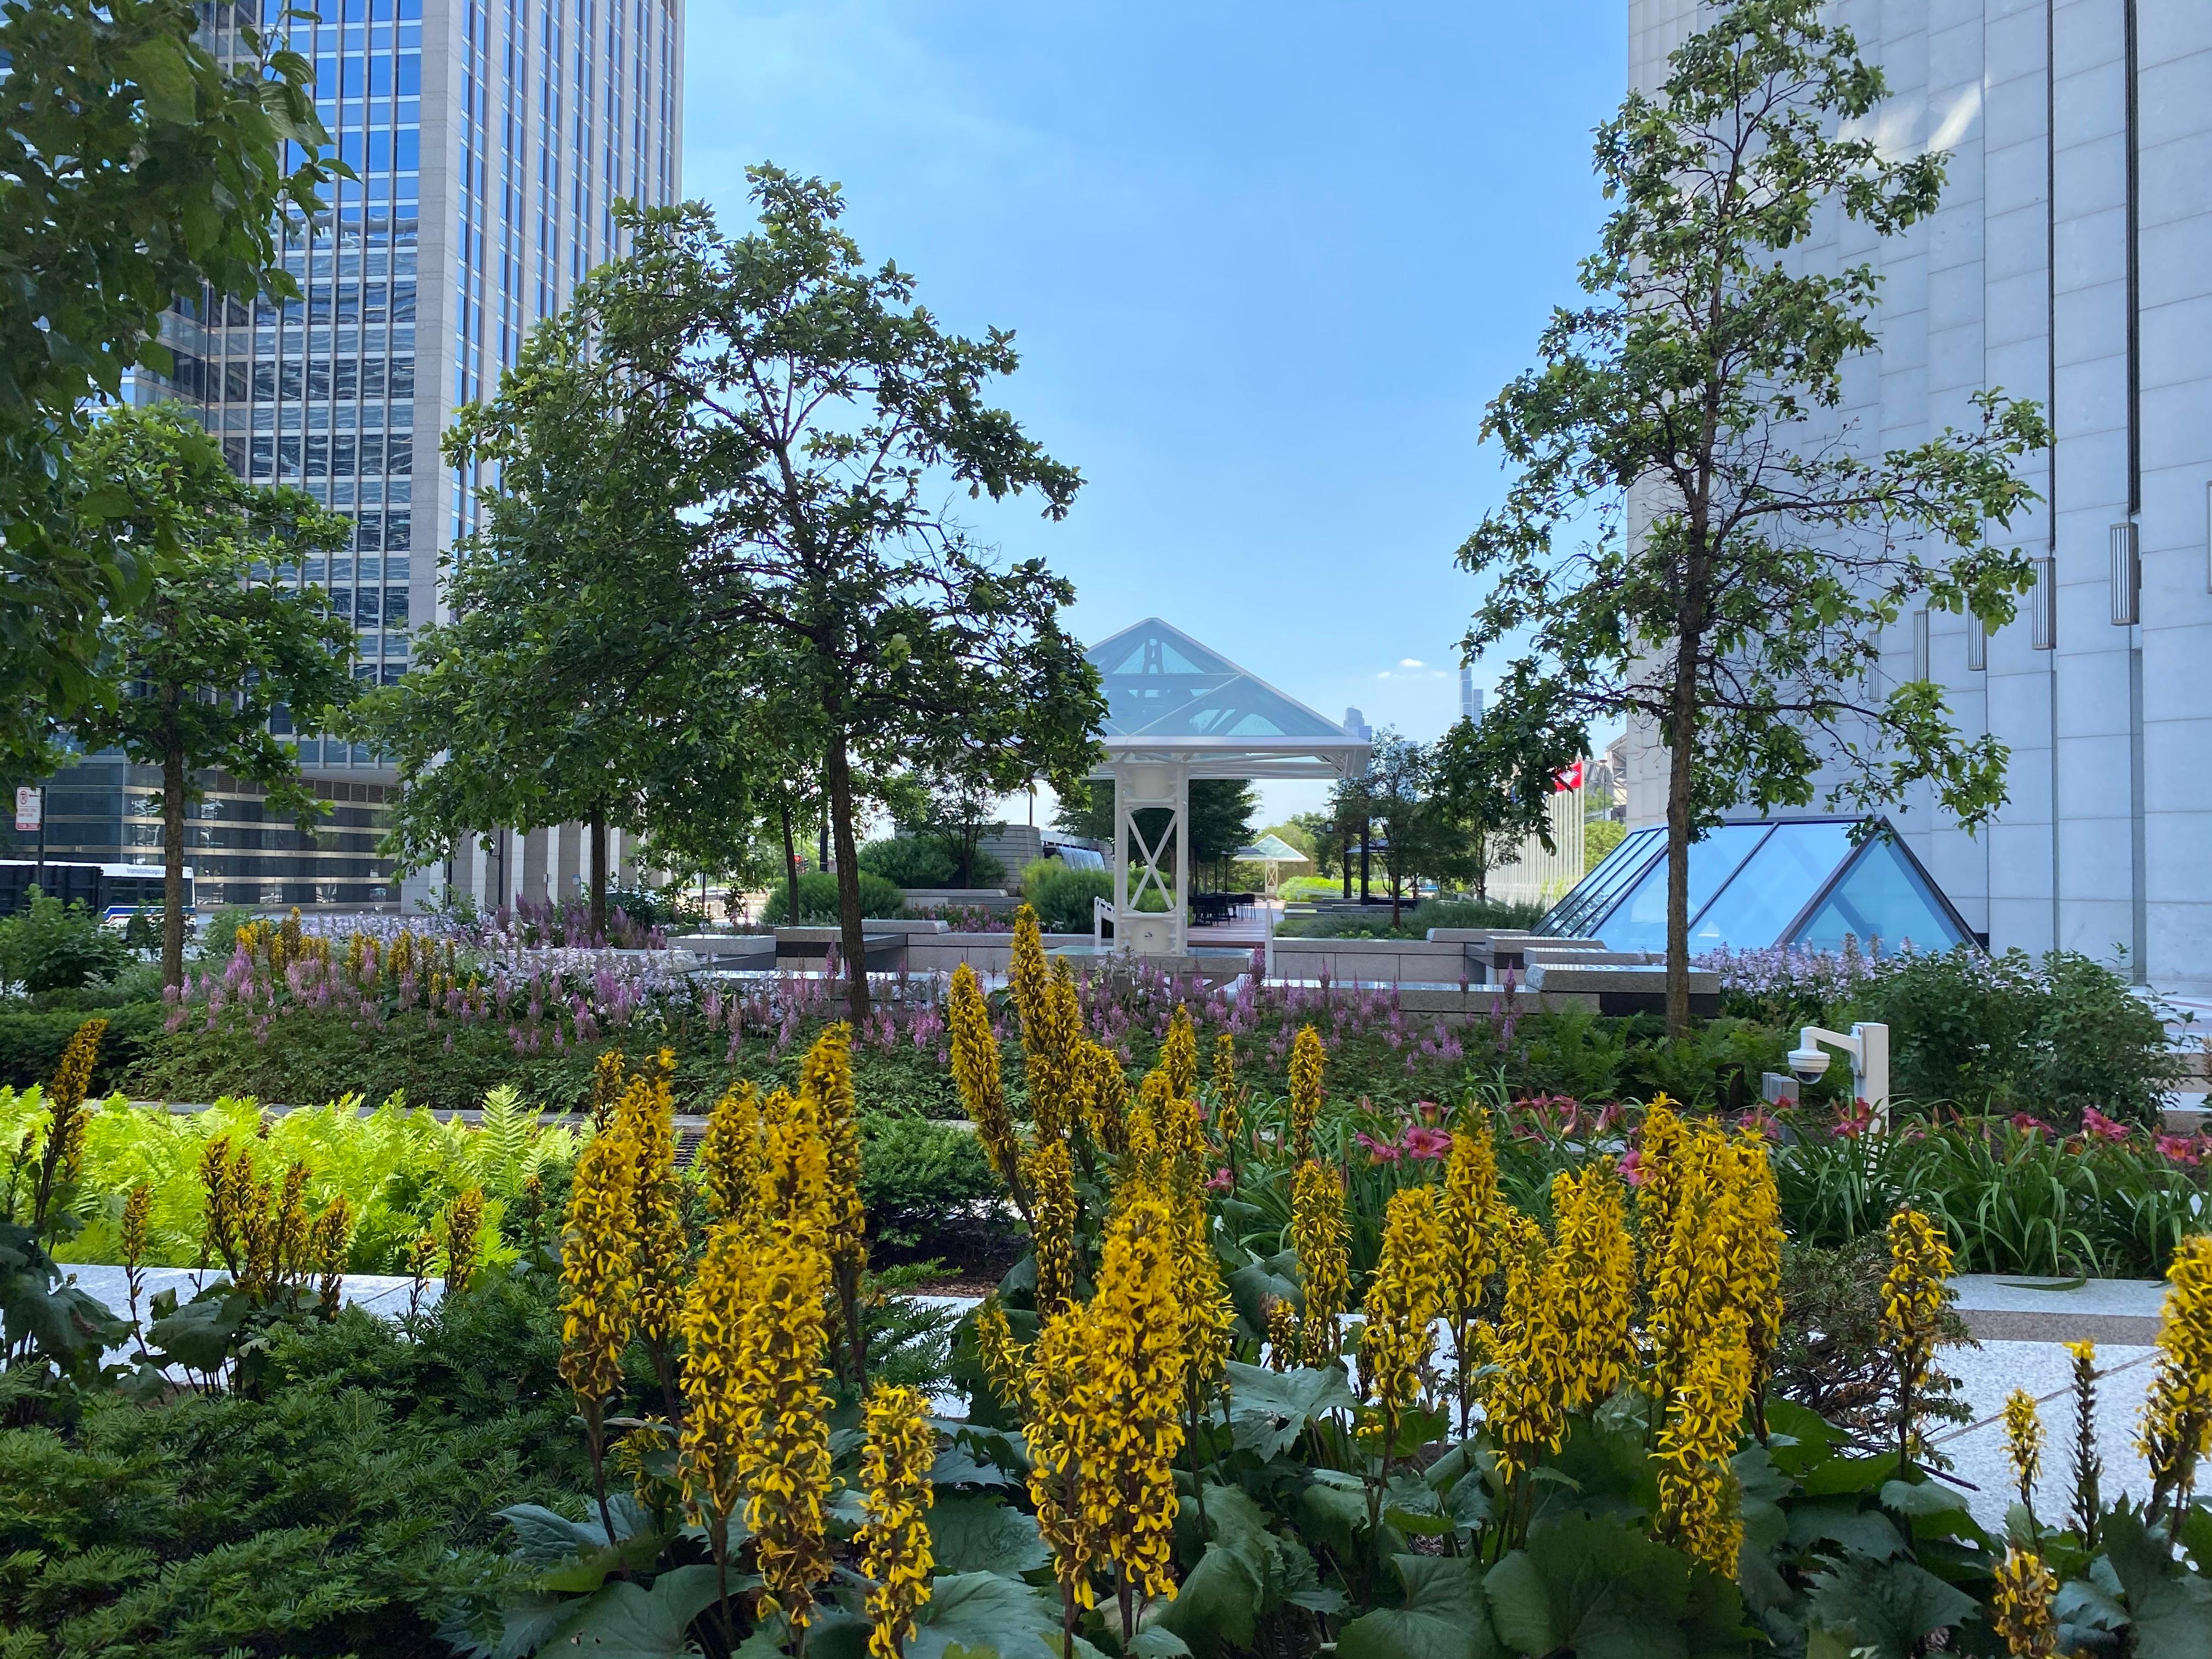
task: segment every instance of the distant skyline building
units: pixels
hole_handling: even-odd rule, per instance
[[[322,0],[323,21],[285,21],[281,3],[204,8],[203,40],[224,61],[243,54],[239,29],[258,18],[314,63],[317,106],[337,155],[360,176],[327,187],[328,211],[287,229],[282,256],[302,296],[280,305],[229,302],[170,313],[164,335],[177,356],[174,378],[131,377],[130,401],[178,398],[191,405],[241,477],[299,487],[356,521],[353,546],[293,577],[323,586],[357,627],[360,678],[389,684],[407,670],[412,629],[440,617],[439,554],[474,525],[474,483],[443,465],[439,443],[458,405],[490,395],[532,326],[558,311],[583,275],[618,251],[614,204],[668,204],[681,191],[683,0]],[[202,904],[396,905],[403,895],[372,849],[393,774],[361,746],[313,737],[300,746],[316,792],[340,805],[313,846],[286,823],[263,823],[258,793],[233,779],[212,778],[187,850]],[[159,858],[160,820],[149,804],[158,774],[108,756],[88,757],[50,781],[47,857],[107,861]],[[563,892],[582,866],[581,830],[571,826],[500,838],[489,856],[471,848],[457,861],[454,884],[488,901]],[[434,884],[428,876],[408,883],[410,898]]]
[[[1959,728],[2007,745],[2008,801],[1978,836],[1967,836],[1917,786],[1891,811],[1907,842],[1960,912],[1998,949],[2063,947],[2113,962],[2171,994],[2212,994],[2212,707],[2202,679],[2212,641],[2212,7],[2204,0],[1935,0],[1911,6],[1839,0],[1825,9],[1885,71],[1891,94],[1869,126],[1888,154],[1948,151],[1947,182],[1936,211],[1888,239],[1824,207],[1792,262],[1810,271],[1867,264],[1881,280],[1875,351],[1844,366],[1843,408],[1808,428],[1808,441],[1897,449],[1975,422],[1972,394],[1991,386],[2044,404],[2056,444],[2021,467],[2040,498],[2002,538],[2034,559],[2039,580],[2014,622],[1988,636],[1963,617],[1923,610],[1902,617],[1884,641],[1880,681],[1935,680]],[[1711,13],[1692,0],[1629,0],[1629,81],[1648,94],[1665,79],[1668,55]],[[1664,751],[1640,720],[1623,756],[1632,828],[1663,817]]]

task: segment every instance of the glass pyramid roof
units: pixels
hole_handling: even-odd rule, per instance
[[[1787,944],[1839,950],[1847,933],[1869,951],[1887,952],[1909,943],[1918,951],[1941,951],[1972,939],[1963,920],[1885,820],[1876,820],[1876,832],[1853,844],[1854,818],[1814,818],[1723,823],[1691,845],[1687,859],[1692,954],[1724,947],[1743,951]],[[1535,925],[1537,934],[1600,938],[1613,950],[1658,950],[1665,947],[1667,866],[1664,830],[1650,827],[1629,836]]]
[[[1308,753],[1358,745],[1341,726],[1298,702],[1158,617],[1146,619],[1090,648],[1086,656],[1100,674],[1109,712],[1101,733],[1107,741],[1139,739],[1147,745],[1218,744]]]

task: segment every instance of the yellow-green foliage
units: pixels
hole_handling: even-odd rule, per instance
[[[261,1110],[252,1098],[222,1098],[204,1112],[174,1115],[158,1106],[131,1106],[118,1095],[103,1103],[90,1121],[76,1207],[85,1226],[57,1251],[63,1261],[118,1261],[122,1208],[132,1188],[143,1182],[152,1192],[145,1266],[189,1266],[197,1263],[204,1197],[198,1171],[202,1149],[216,1135],[228,1133],[234,1146],[250,1149],[259,1176],[278,1177],[295,1160],[309,1168],[309,1205],[319,1209],[334,1193],[344,1192],[359,1217],[348,1264],[356,1272],[404,1271],[406,1248],[461,1192],[480,1186],[487,1196],[478,1241],[484,1263],[511,1261],[515,1252],[501,1240],[501,1216],[522,1199],[526,1179],[537,1174],[544,1182],[574,1158],[577,1137],[566,1128],[544,1127],[509,1087],[488,1095],[481,1127],[438,1119],[395,1097],[369,1113],[360,1113],[357,1096],[270,1118],[264,1139]],[[14,1150],[30,1130],[34,1146],[46,1113],[40,1091],[0,1088],[0,1147]]]

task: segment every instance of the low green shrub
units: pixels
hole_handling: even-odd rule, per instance
[[[1401,906],[1400,925],[1393,928],[1388,904],[1372,905],[1361,911],[1287,918],[1279,926],[1278,933],[1286,937],[1419,939],[1434,928],[1528,927],[1543,915],[1546,906],[1498,901],[1449,900],[1430,899]]]
[[[121,932],[104,927],[98,915],[82,901],[67,903],[33,886],[27,907],[0,921],[0,986],[20,984],[30,993],[75,988],[114,977],[132,962],[134,957]]]
[[[1018,1252],[1003,1190],[973,1133],[943,1124],[872,1112],[863,1117],[863,1170],[860,1186],[873,1237],[885,1262],[934,1260],[959,1271],[1003,1271]]]
[[[1111,870],[1077,868],[1059,859],[1041,859],[1028,865],[1022,874],[1022,893],[1037,914],[1041,927],[1048,933],[1090,933],[1093,926],[1093,900],[1112,900],[1115,880]]]
[[[0,1086],[25,1089],[51,1078],[66,1044],[86,1018],[95,1013],[109,1021],[93,1078],[93,1090],[102,1094],[123,1087],[127,1073],[153,1053],[163,1035],[165,1011],[160,1001],[109,1002],[96,987],[79,993],[51,992],[29,1000],[0,1000]]]
[[[836,925],[840,920],[838,880],[835,872],[810,871],[801,873],[799,884],[801,925]],[[906,902],[900,888],[864,867],[858,873],[862,914],[865,918],[888,918],[896,915]],[[788,905],[788,889],[779,883],[770,896],[768,920],[776,923],[787,921]]]
[[[2075,952],[2052,951],[2037,962],[2016,949],[1992,957],[1964,945],[1948,952],[1913,954],[1885,960],[1859,981],[1850,1006],[1828,1023],[1840,1024],[1848,1018],[1886,1023],[1891,1027],[1893,1094],[1899,1099],[2077,1121],[2087,1107],[2129,1121],[2154,1125],[2178,1067],[2160,1012],[2112,969]]]
[[[904,834],[867,842],[857,854],[860,869],[902,888],[945,888],[953,884],[957,866],[951,853],[940,842],[929,838]]]

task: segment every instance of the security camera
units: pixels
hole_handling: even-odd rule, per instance
[[[1793,1076],[1802,1085],[1816,1084],[1824,1075],[1831,1062],[1829,1054],[1817,1044],[1808,1044],[1789,1053],[1787,1063]]]

